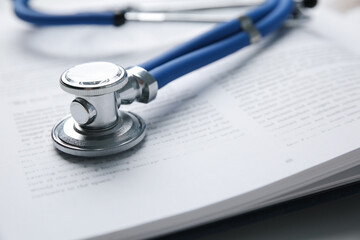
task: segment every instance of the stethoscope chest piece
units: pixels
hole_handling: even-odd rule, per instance
[[[64,72],[60,79],[60,85],[63,90],[76,96],[70,106],[71,115],[60,121],[52,130],[52,136],[56,148],[66,153],[73,155],[87,157],[103,156],[118,153],[132,148],[144,139],[146,131],[146,124],[140,117],[133,113],[119,110],[121,103],[128,103],[141,97],[141,92],[152,87],[154,79],[147,79],[147,85],[139,86],[136,76],[143,74],[141,68],[135,67],[138,74],[132,74],[133,70],[126,70],[112,63],[100,62],[94,62],[76,66]]]
[[[207,65],[258,41],[280,27],[291,15],[295,20],[303,17],[301,11],[302,7],[314,7],[317,1],[267,0],[259,7],[250,11],[245,15],[223,23],[199,36],[171,50],[137,66],[127,69],[123,68],[111,63],[97,62],[82,64],[69,69],[63,73],[60,79],[60,85],[63,90],[76,96],[70,106],[71,115],[59,122],[52,130],[52,137],[56,148],[68,154],[89,157],[109,155],[121,152],[133,147],[144,139],[146,126],[143,120],[138,116],[130,112],[119,111],[121,104],[130,104],[135,101],[148,103],[155,99],[159,88],[182,76]],[[155,12],[151,14],[139,11],[125,11],[71,14],[67,15],[55,15],[38,12],[32,9],[26,0],[14,0],[16,14],[24,20],[39,25],[55,25],[88,24],[110,25],[121,26],[126,20],[151,21],[180,21],[203,21],[208,22],[209,18],[200,15],[195,19],[193,12],[186,16],[182,14],[164,15]],[[187,8],[178,10],[191,10]],[[209,9],[207,5],[205,9]]]
[[[82,129],[73,118],[69,116],[62,120],[53,128],[52,135],[55,147],[59,150],[68,154],[77,156],[88,157],[105,156],[125,151],[133,147],[142,141],[145,136],[146,130],[146,124],[140,117],[130,112],[120,111],[118,120],[115,126],[107,130],[99,132],[95,130]]]

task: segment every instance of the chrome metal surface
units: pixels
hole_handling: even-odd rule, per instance
[[[139,94],[136,99],[138,102],[147,103],[155,99],[157,94],[158,89],[158,85],[156,80],[144,69],[140,67],[136,66],[133,67],[128,69],[127,70],[128,76],[128,80],[133,82],[137,82],[139,90]]]
[[[195,11],[220,9],[231,8],[245,8],[257,6],[264,3],[266,0],[224,0],[220,1],[216,0],[199,0],[190,2],[178,0],[171,1],[147,1],[139,2],[131,4],[130,10],[137,12],[182,12]],[[293,0],[297,5],[302,6],[304,0]]]
[[[68,154],[85,157],[94,157],[110,155],[130,149],[139,143],[144,139],[146,131],[146,124],[140,117],[130,112],[125,112],[121,111],[119,114],[119,118],[116,123],[112,128],[99,131],[100,130],[94,130],[84,129],[78,126],[74,119],[70,115],[58,123],[52,130],[52,138],[57,149]]]
[[[255,0],[241,1],[230,0],[222,1],[213,1],[204,0],[200,1],[192,2],[190,4],[183,1],[173,1],[169,2],[163,1],[149,2],[139,3],[131,6],[131,10],[125,13],[125,17],[127,21],[152,22],[189,22],[212,23],[219,23],[233,19],[227,14],[200,13],[199,11],[204,10],[232,8],[244,8],[249,7],[263,3],[263,1],[253,1]]]
[[[75,99],[74,99],[70,106],[70,111],[73,117],[78,123],[82,125],[92,123],[96,116],[96,111],[93,105],[92,105],[84,99],[82,98],[77,98]]]
[[[127,83],[126,72],[123,68],[114,64],[106,62],[92,62],[75,66],[69,69],[63,73],[60,79],[60,85],[63,90],[71,94],[83,96],[91,96],[100,95],[113,92],[121,88]]]
[[[122,68],[112,63],[96,62],[76,66],[64,72],[60,80],[60,84],[63,90],[76,95],[70,107],[71,115],[55,126],[52,132],[52,136],[56,148],[69,154],[88,157],[108,155],[124,151],[136,145],[144,138],[146,125],[140,117],[130,112],[123,112],[118,109],[122,103],[130,103],[136,100],[145,103],[149,102],[155,98],[157,93],[158,87],[156,80],[144,69],[140,67],[133,67],[126,71]]]
[[[140,67],[137,66],[127,69],[128,82],[125,86],[116,92],[117,97],[119,106],[122,104],[130,104],[135,100],[143,103],[147,103],[151,101],[156,98],[158,87],[157,81],[144,69]]]
[[[214,14],[210,12],[201,12],[201,10],[206,10],[230,8],[236,8],[236,12],[243,11],[251,7],[257,6],[264,3],[264,0],[252,0],[238,1],[234,0],[216,1],[201,0],[201,1],[192,2],[190,3],[182,1],[164,1],[146,2],[134,4],[129,8],[130,10],[125,13],[125,18],[127,21],[150,22],[191,22],[214,23],[219,23],[233,19],[234,16],[230,15],[226,12],[222,14]],[[297,8],[305,9],[304,0],[294,0]]]
[[[149,1],[141,2],[132,4],[131,9],[136,11],[147,12],[169,12],[190,11],[205,10],[227,8],[234,8],[249,7],[260,4],[264,2],[264,0],[244,0],[240,1],[236,0],[224,0],[220,1],[216,0],[208,1],[210,0],[202,0],[189,2],[183,1],[154,1],[153,2]]]
[[[95,119],[91,122],[83,125],[79,123],[82,127],[89,129],[101,129],[108,128],[114,125],[118,118],[119,114],[119,109],[114,92],[108,94],[93,96],[83,96],[82,98],[84,99],[92,105],[96,110],[96,115]]]
[[[240,18],[239,16],[239,21],[243,30],[248,33],[250,40],[251,44],[255,43],[261,40],[261,34],[253,23],[251,19],[249,17],[245,16],[241,16]]]
[[[230,19],[229,17],[225,15],[213,14],[199,14],[193,13],[195,14],[187,13],[165,13],[145,12],[128,12],[124,14],[127,21],[152,22],[189,22],[212,23],[218,23],[226,21]]]

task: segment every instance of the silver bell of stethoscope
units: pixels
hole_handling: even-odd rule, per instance
[[[156,96],[158,89],[171,81],[189,72],[197,69],[223,57],[251,43],[257,42],[262,36],[259,30],[248,16],[242,16],[237,19],[230,21],[218,28],[214,28],[210,34],[210,44],[201,37],[187,45],[168,54],[156,60],[154,66],[150,67],[145,64],[144,68],[149,69],[151,74],[141,67],[133,67],[126,70],[112,63],[96,62],[79,65],[69,69],[63,73],[60,79],[60,85],[63,90],[76,96],[70,106],[71,115],[62,120],[53,128],[52,135],[56,148],[63,152],[73,155],[86,157],[103,156],[118,153],[130,149],[142,141],[145,136],[146,124],[140,117],[130,112],[120,111],[119,109],[122,104],[128,104],[136,101],[147,103],[153,100]],[[292,13],[297,20],[301,15],[301,11],[294,11],[294,3],[290,1],[279,1],[279,10],[271,12],[271,18],[262,20],[266,27],[261,30],[268,34],[272,26],[280,26]],[[219,35],[226,39],[216,39]],[[228,31],[233,33],[227,36]],[[222,36],[224,29],[226,34]],[[177,68],[181,71],[173,71]],[[243,32],[239,33],[240,28]],[[155,80],[153,76],[159,81]]]
[[[123,68],[114,64],[105,62],[95,62],[78,65],[71,68],[64,72],[60,78],[60,85],[63,90],[77,97],[71,102],[70,109],[71,115],[60,121],[52,130],[52,136],[56,148],[63,152],[73,155],[87,157],[103,156],[118,153],[130,149],[143,140],[146,132],[146,124],[140,117],[133,113],[119,110],[121,104],[129,104],[136,100],[140,102],[147,103],[153,100],[156,96],[158,88],[157,82],[147,71],[140,67],[134,67],[126,70]]]

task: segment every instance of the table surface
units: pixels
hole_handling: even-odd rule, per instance
[[[358,194],[338,200],[297,211],[247,225],[234,228],[207,236],[202,237],[201,240],[230,239],[290,239],[325,239],[329,240],[336,239],[360,239],[360,192]]]
[[[287,239],[314,239],[318,240],[325,239],[330,240],[337,239],[341,239],[351,240],[360,239],[360,181],[355,183],[333,189],[287,202],[223,220],[169,235],[158,239],[174,239],[178,240],[189,239],[205,240],[252,239]]]

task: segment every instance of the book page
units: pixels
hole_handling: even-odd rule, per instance
[[[87,238],[118,232],[117,238],[150,236],[155,233],[163,233],[179,226],[186,226],[185,218],[178,218],[173,222],[166,219],[233,198],[243,196],[238,203],[242,212],[251,209],[251,202],[266,201],[266,196],[252,200],[251,192],[328,161],[358,148],[360,139],[356,131],[360,130],[359,91],[359,57],[332,39],[324,36],[316,25],[307,25],[297,28],[285,28],[265,41],[182,78],[161,89],[156,100],[146,105],[137,103],[123,108],[141,115],[148,124],[147,136],[144,142],[130,151],[107,157],[88,159],[70,156],[56,151],[52,144],[50,133],[54,124],[69,113],[69,104],[74,97],[62,92],[58,85],[58,78],[65,69],[83,61],[103,60],[130,65],[136,64],[176,43],[175,37],[163,46],[158,45],[155,36],[141,52],[124,51],[116,47],[118,32],[105,44],[103,36],[114,32],[112,28],[83,27],[65,28],[31,28],[4,14],[1,29],[7,33],[0,40],[1,52],[1,99],[2,117],[0,185],[0,239],[62,239]],[[329,167],[306,179],[305,184],[334,172],[344,170],[356,164],[353,158]],[[207,29],[210,25],[200,25],[187,32],[187,38],[199,31]],[[135,227],[162,220],[161,225],[154,228]],[[157,37],[164,38],[169,34],[160,30],[171,27],[165,25],[160,28]],[[188,26],[178,25],[172,31],[187,31]],[[65,34],[71,34],[71,41],[60,37]],[[289,182],[287,188],[297,182]],[[126,229],[136,229],[133,233]]]

